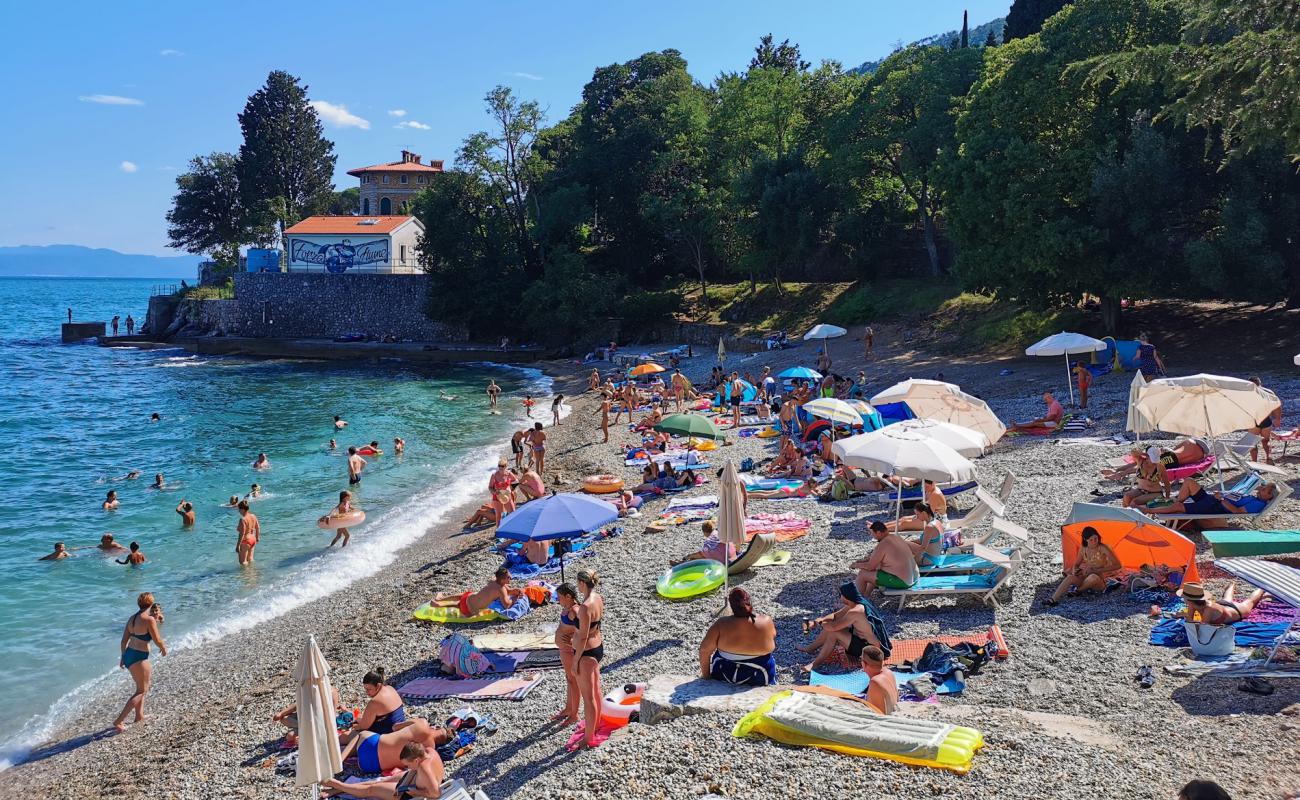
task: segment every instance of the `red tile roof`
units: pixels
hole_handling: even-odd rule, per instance
[[[443,172],[442,161],[438,160],[428,164],[398,161],[358,168],[348,171],[348,175],[359,176],[368,172],[410,172],[439,173]]]
[[[379,216],[330,216],[322,215],[309,217],[287,229],[285,234],[389,234],[409,221],[415,220],[413,216],[407,215]]]

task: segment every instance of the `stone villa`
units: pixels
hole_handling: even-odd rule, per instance
[[[349,170],[348,174],[360,179],[360,195],[358,213],[363,216],[377,215],[382,216],[410,213],[408,207],[415,194],[426,188],[436,175],[443,172],[443,160],[434,160],[426,164],[422,162],[422,156],[406,150],[401,150],[401,160]]]

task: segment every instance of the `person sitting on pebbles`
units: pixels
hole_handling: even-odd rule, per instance
[[[711,521],[705,521],[702,525],[704,540],[701,549],[680,559],[670,560],[669,565],[673,566],[690,561],[702,559],[714,560],[725,564],[729,564],[736,559],[736,544],[729,543],[724,545],[720,540]]]
[[[776,628],[771,616],[755,613],[750,596],[743,588],[737,587],[732,589],[728,596],[731,615],[720,618],[711,625],[699,647],[700,677],[737,685],[766,686],[776,683],[776,666],[773,654],[776,647]]]
[[[483,588],[477,591],[468,590],[461,593],[440,593],[433,598],[431,605],[438,607],[456,607],[464,617],[472,617],[484,611],[494,602],[499,602],[503,608],[510,608],[517,599],[523,596],[523,590],[510,586],[511,577],[506,567],[500,567],[495,571],[494,576]]]
[[[271,721],[282,725],[289,730],[285,740],[287,745],[292,746],[296,745],[299,722],[298,715],[298,708],[296,702],[288,705],[277,712],[271,717]],[[336,724],[343,713],[348,712],[346,720],[348,728],[351,724],[351,712],[342,703],[337,687],[331,686],[331,693],[334,711],[336,715]]]
[[[1044,606],[1055,607],[1066,594],[1076,594],[1081,590],[1088,590],[1100,593],[1106,592],[1119,586],[1119,582],[1110,579],[1121,569],[1121,563],[1111,548],[1103,543],[1099,532],[1094,527],[1086,526],[1082,533],[1082,546],[1077,555],[1075,564],[1067,573],[1051,597],[1044,601]]]
[[[837,647],[842,648],[852,663],[858,661],[867,645],[879,646],[880,642],[867,615],[864,599],[854,582],[847,582],[840,587],[841,607],[833,613],[804,622],[803,627],[806,634],[816,627],[822,628],[819,634],[808,646],[795,649],[805,653],[818,652],[813,661],[802,667],[804,672],[812,672],[818,667],[830,661]]]

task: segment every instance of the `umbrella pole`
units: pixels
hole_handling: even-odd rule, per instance
[[[1073,406],[1075,402],[1073,392],[1073,386],[1071,380],[1070,359],[1070,355],[1067,351],[1065,354],[1065,362],[1067,378],[1067,386],[1069,393],[1071,406]]]

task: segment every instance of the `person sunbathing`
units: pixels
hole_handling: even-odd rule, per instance
[[[919,571],[916,560],[909,542],[887,528],[883,522],[876,520],[870,524],[869,531],[877,543],[870,557],[851,563],[850,568],[858,571],[855,581],[857,587],[863,596],[867,596],[878,587],[892,589],[909,589],[919,578]]]
[[[1239,514],[1257,514],[1263,511],[1276,496],[1277,492],[1276,486],[1270,482],[1263,483],[1251,494],[1245,496],[1235,493],[1207,492],[1198,482],[1191,478],[1187,478],[1183,482],[1176,500],[1171,504],[1148,509],[1150,514],[1191,514],[1205,516],[1220,515],[1227,516]]]
[[[493,578],[481,589],[477,591],[468,590],[461,593],[439,593],[431,600],[431,605],[439,607],[456,607],[464,617],[472,617],[482,612],[495,602],[499,602],[503,608],[509,609],[516,600],[523,595],[523,590],[509,586],[511,579],[509,572],[504,566],[496,570]]]
[[[387,734],[364,733],[348,744],[340,754],[345,760],[356,754],[359,772],[367,774],[383,773],[405,766],[407,771],[393,778],[349,784],[332,778],[322,784],[329,796],[348,794],[361,798],[376,798],[439,797],[441,784],[445,777],[445,769],[436,748],[452,740],[453,734],[448,728],[431,726],[425,719],[415,718]]]
[[[1234,601],[1235,585],[1230,584],[1221,600],[1216,601],[1212,593],[1199,583],[1189,582],[1183,584],[1179,592],[1186,604],[1186,608],[1176,614],[1194,622],[1200,622],[1212,625],[1228,625],[1243,621],[1250,615],[1265,596],[1263,590],[1257,589],[1242,601]]]
[[[874,644],[862,648],[860,662],[862,669],[870,678],[865,700],[879,713],[885,715],[893,714],[897,710],[899,699],[897,682],[892,670],[885,666],[885,657],[882,649]]]
[[[715,621],[707,631],[699,647],[700,674],[702,678],[716,680],[735,685],[762,686],[776,684],[776,666],[774,656],[776,645],[776,628],[772,617],[755,613],[750,596],[742,587],[732,589],[727,599],[732,613]]]
[[[685,562],[702,559],[714,560],[729,565],[736,557],[736,547],[734,543],[723,544],[715,531],[713,523],[709,521],[705,521],[702,526],[702,531],[705,537],[700,549],[682,558],[669,561],[671,567]]]
[[[812,475],[808,475],[803,478],[803,483],[797,488],[785,486],[770,490],[746,491],[747,499],[754,500],[801,498],[815,496],[817,492],[818,482]]]
[[[932,510],[931,519],[942,521],[946,520],[948,507],[946,497],[933,481],[925,480],[922,484],[922,491],[925,504]],[[888,529],[895,531],[907,531],[924,530],[927,523],[916,513],[901,517],[897,520],[885,523]]]
[[[941,525],[935,521],[935,515],[928,503],[920,502],[915,505],[913,517],[920,526],[921,534],[916,541],[906,540],[918,566],[924,566],[935,563],[942,552],[943,530]]]
[[[808,646],[795,648],[800,652],[807,653],[818,652],[813,661],[802,667],[803,671],[810,672],[831,660],[836,648],[842,648],[852,663],[860,659],[864,648],[869,645],[879,646],[879,641],[866,614],[865,600],[853,582],[847,582],[840,587],[841,607],[832,613],[804,622],[803,627],[805,634],[815,627],[821,627],[819,634]]]
[[[878,477],[869,475],[864,472],[860,474],[852,467],[841,464],[836,468],[841,477],[849,483],[853,491],[867,492],[888,491],[896,491],[900,487],[909,488],[917,483],[914,479],[903,478],[885,473]]]
[[[484,503],[469,517],[464,522],[463,529],[468,529],[477,527],[482,525],[497,524],[497,512],[491,503]]]
[[[1062,421],[1064,414],[1063,408],[1050,391],[1044,392],[1042,398],[1046,406],[1046,411],[1043,417],[1037,418],[1025,423],[1012,422],[1008,429],[1016,431],[1031,431],[1046,428],[1056,428]]]
[[[1165,449],[1155,446],[1149,447],[1146,452],[1148,458],[1161,464],[1167,469],[1195,464],[1204,461],[1208,455],[1205,443],[1195,439],[1186,439],[1179,442],[1171,449]]]
[[[644,417],[634,426],[634,430],[638,432],[642,432],[651,430],[662,421],[663,413],[657,408]]]
[[[1138,448],[1133,451],[1136,480],[1136,485],[1123,493],[1122,506],[1127,508],[1138,507],[1158,498],[1169,498],[1173,488],[1165,466],[1162,462],[1149,458],[1147,452]]]
[[[625,489],[619,493],[617,497],[610,502],[617,510],[620,517],[633,516],[637,516],[637,506],[634,493],[630,490]]]
[[[1082,532],[1082,545],[1076,557],[1076,562],[1060,583],[1051,597],[1044,601],[1044,606],[1055,607],[1067,593],[1076,593],[1081,590],[1089,590],[1101,593],[1118,586],[1118,582],[1111,583],[1111,577],[1121,569],[1121,563],[1111,548],[1103,543],[1099,531],[1088,525]]]

